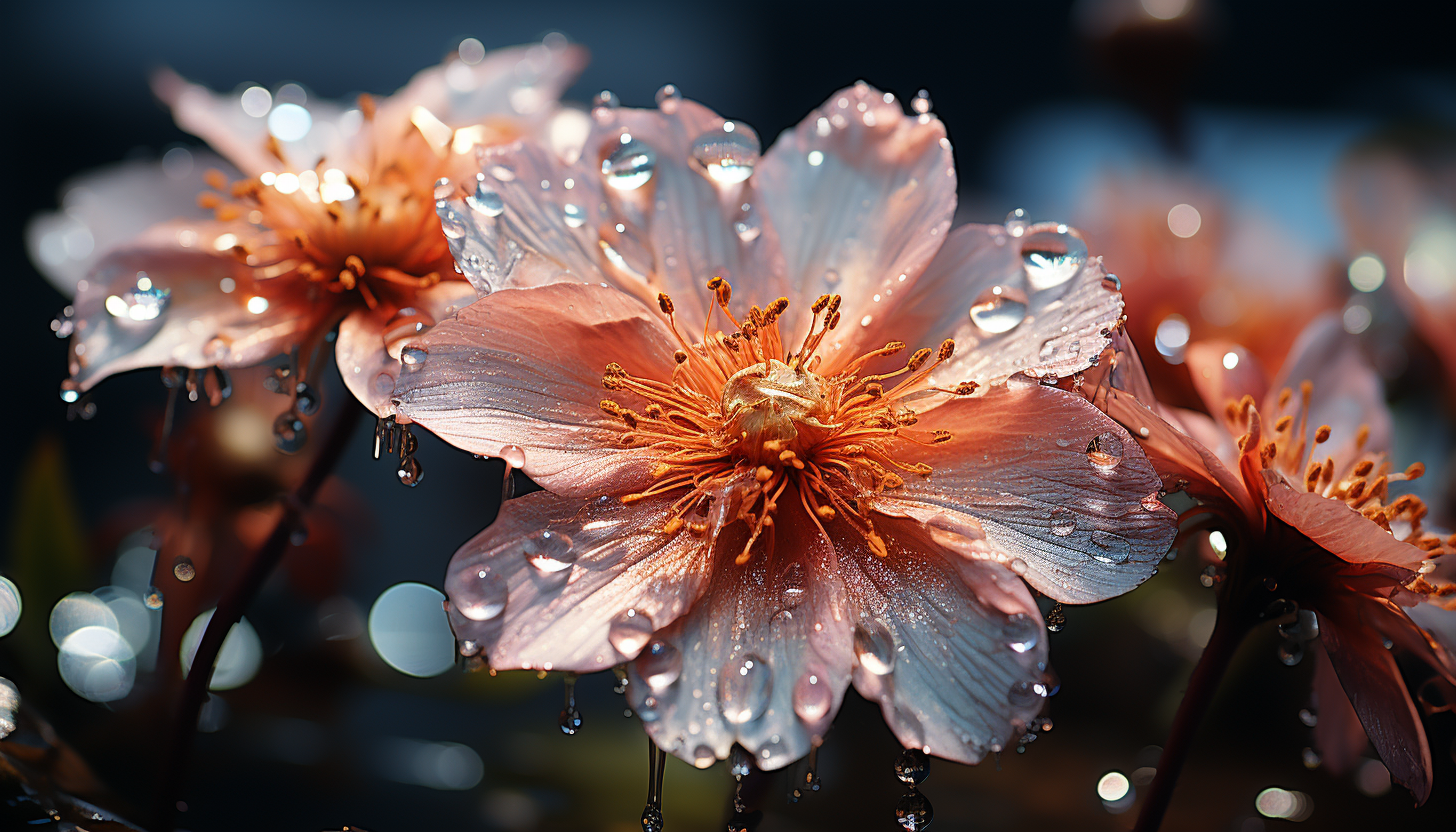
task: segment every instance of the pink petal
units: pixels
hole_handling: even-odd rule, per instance
[[[1108,335],[1122,317],[1121,295],[1106,282],[1100,258],[1086,259],[1086,246],[1074,230],[1051,224],[1032,225],[1021,237],[1011,237],[1003,226],[966,225],[955,229],[908,295],[897,289],[886,301],[883,313],[873,313],[865,343],[878,346],[890,340],[913,340],[915,345],[935,346],[948,337],[956,343],[955,356],[932,375],[944,387],[970,380],[989,387],[1019,372],[1036,377],[1066,377],[1089,367],[1110,340]]]
[[[1313,689],[1318,718],[1313,735],[1315,748],[1320,752],[1323,766],[1333,775],[1338,777],[1350,772],[1360,760],[1369,743],[1365,730],[1348,698],[1322,645],[1312,645],[1315,661]]]
[[[1393,448],[1393,431],[1391,415],[1385,404],[1383,384],[1361,350],[1358,339],[1345,332],[1340,317],[1329,314],[1316,319],[1302,332],[1292,348],[1279,377],[1270,388],[1270,398],[1263,405],[1268,414],[1276,413],[1278,391],[1286,387],[1293,389],[1295,403],[1299,403],[1299,389],[1302,382],[1309,381],[1312,387],[1308,434],[1324,424],[1331,427],[1331,443],[1322,447],[1322,453],[1334,457],[1336,471],[1341,471],[1363,453],[1389,453]],[[1361,425],[1369,427],[1369,436],[1361,451],[1356,449],[1355,441]]]
[[[467,64],[454,56],[444,64],[418,72],[406,85],[380,104],[378,115],[381,123],[407,124],[411,109],[421,105],[445,123],[456,127],[473,124],[489,116],[535,116],[545,114],[580,73],[588,61],[587,49],[579,45],[549,40],[545,42],[496,49],[489,52],[476,64]]]
[[[1416,570],[1428,554],[1414,545],[1403,542],[1344,502],[1291,487],[1277,472],[1266,470],[1263,475],[1268,488],[1267,504],[1272,513],[1296,528],[1318,545],[1344,560],[1353,563],[1383,562]]]
[[[1407,691],[1392,654],[1382,646],[1381,633],[1369,616],[1379,609],[1366,609],[1367,604],[1351,599],[1343,599],[1337,607],[1320,609],[1321,640],[1342,686],[1376,750],[1396,781],[1411,791],[1419,805],[1429,797],[1431,787],[1432,761],[1426,736],[1417,711]]]
[[[901,743],[962,763],[976,763],[987,754],[1008,747],[1041,709],[1051,684],[1046,674],[1047,648],[1042,617],[1024,584],[1002,565],[981,561],[971,561],[943,551],[922,527],[903,520],[882,524],[889,555],[877,557],[851,529],[836,535],[841,570],[848,588],[854,632],[854,687],[867,698],[879,701],[887,721]]]
[[[942,122],[930,116],[907,116],[899,103],[862,82],[837,93],[774,143],[759,165],[754,179],[763,216],[776,227],[785,263],[791,306],[804,310],[821,292],[844,295],[843,324],[822,348],[827,366],[858,354],[860,345],[878,347],[885,343],[865,341],[858,321],[869,315],[872,320],[889,298],[904,295],[935,255],[949,229],[956,202],[956,180],[950,147]],[[798,333],[786,333],[785,343],[797,342]]]
[[[1252,396],[1255,403],[1262,407],[1266,396],[1271,392],[1267,375],[1261,363],[1251,352],[1239,345],[1225,341],[1201,341],[1188,345],[1185,354],[1185,361],[1192,379],[1205,408],[1214,419],[1227,427],[1224,414],[1229,403],[1241,401],[1244,396]],[[1274,418],[1271,411],[1264,414],[1267,419]]]
[[[629,506],[611,498],[579,498],[536,492],[506,502],[495,522],[460,549],[451,560],[444,587],[450,599],[450,618],[458,640],[473,642],[486,651],[491,667],[593,672],[635,658],[655,629],[668,625],[689,608],[702,591],[710,563],[704,540],[684,531],[669,536],[661,531],[671,512],[673,497],[654,498]]]
[[[466,451],[491,456],[524,456],[524,472],[548,490],[575,497],[626,493],[642,483],[652,458],[641,449],[623,450],[617,442],[622,427],[603,413],[599,402],[610,397],[629,408],[636,404],[631,396],[602,389],[602,379],[608,363],[617,362],[634,375],[665,377],[671,373],[675,345],[660,318],[623,293],[609,287],[558,282],[540,287],[494,292],[404,346],[405,367],[394,393],[398,413]]]
[[[1056,388],[1029,384],[997,388],[984,397],[952,400],[923,414],[915,429],[951,431],[953,440],[928,447],[906,444],[896,451],[900,462],[929,464],[933,472],[928,479],[907,474],[904,487],[873,496],[871,503],[876,512],[913,517],[937,530],[940,543],[969,557],[997,559],[1015,568],[1034,588],[1060,601],[1089,604],[1132,590],[1151,575],[1168,550],[1176,531],[1173,512],[1156,500],[1162,482],[1136,442],[1123,429],[1081,397]],[[1095,439],[1100,450],[1089,451]]]
[[[804,756],[822,738],[839,707],[850,676],[851,633],[844,589],[832,544],[800,506],[797,497],[785,493],[774,530],[777,536],[770,553],[760,546],[746,565],[734,565],[746,539],[746,525],[737,523],[720,539],[702,598],[687,615],[659,633],[631,667],[630,700],[653,740],[662,748],[701,768],[727,757],[735,741],[749,751],[760,769],[778,769]]]
[[[181,219],[202,221],[212,216],[197,205],[197,197],[208,187],[202,178],[207,170],[215,167],[231,175],[231,167],[210,152],[198,149],[189,151],[190,163],[165,166],[153,161],[128,162],[92,171],[68,181],[61,189],[61,210],[32,217],[26,229],[27,248],[33,262],[62,294],[73,298],[78,284],[106,253],[129,243],[158,223]]]
[[[347,387],[359,401],[382,418],[393,414],[392,392],[401,368],[400,353],[406,340],[426,331],[439,321],[468,306],[478,298],[474,288],[464,281],[452,280],[415,292],[414,307],[400,310],[384,307],[375,310],[359,309],[347,316],[339,325],[335,349],[337,365]]]
[[[253,270],[212,244],[227,227],[216,224],[175,223],[156,227],[129,247],[108,254],[79,288],[73,304],[76,319],[70,359],[73,380],[83,392],[108,375],[142,367],[173,366],[197,368],[250,366],[283,352],[323,325],[335,306],[335,295],[316,296],[316,286],[283,285],[254,279]],[[138,304],[135,312],[129,311],[132,299],[145,300],[144,277],[154,294],[165,294],[165,299]]]

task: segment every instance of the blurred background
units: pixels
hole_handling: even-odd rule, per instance
[[[628,106],[649,106],[662,83],[756,127],[766,143],[840,88],[861,78],[906,100],[926,88],[956,147],[963,221],[1000,222],[1013,209],[1079,226],[1127,288],[1132,331],[1173,402],[1187,386],[1180,353],[1191,338],[1239,337],[1275,368],[1302,325],[1320,312],[1340,314],[1388,382],[1402,434],[1398,465],[1420,457],[1433,471],[1421,484],[1439,524],[1451,525],[1451,372],[1439,328],[1456,328],[1423,291],[1456,280],[1456,224],[1451,218],[1456,63],[1438,36],[1449,2],[1357,7],[1297,0],[1091,0],[950,6],[758,3],[294,3],[26,3],[3,12],[7,179],[0,223],[13,321],[15,441],[0,491],[6,545],[0,572],[17,584],[25,607],[13,632],[0,639],[0,674],[14,682],[25,707],[4,759],[25,759],[69,793],[144,823],[168,726],[157,692],[166,657],[138,659],[134,688],[116,701],[88,702],[61,678],[46,620],[67,592],[94,592],[121,622],[155,643],[163,619],[146,598],[155,583],[168,604],[208,610],[239,559],[271,529],[278,496],[300,477],[311,451],[287,458],[274,451],[269,426],[288,401],[263,389],[269,371],[233,374],[234,397],[219,408],[182,399],[165,473],[148,467],[169,393],[152,370],[107,380],[80,410],[57,399],[66,349],[48,325],[66,301],[30,264],[22,233],[32,214],[57,209],[67,179],[97,166],[195,146],[148,91],[148,74],[162,65],[220,91],[298,83],[313,97],[387,94],[473,36],[490,49],[560,32],[590,48],[593,60],[566,97],[581,103],[609,88]],[[452,552],[496,515],[503,469],[420,435],[424,483],[404,489],[391,462],[374,460],[368,424],[356,431],[333,480],[224,658],[238,684],[208,700],[178,822],[193,830],[324,829],[637,830],[646,791],[645,740],[608,673],[581,679],[575,690],[583,725],[573,737],[560,730],[563,679],[458,670],[434,620],[396,622],[395,633],[418,627],[399,673],[370,641],[367,618],[439,602],[419,587],[383,592],[407,581],[438,587]],[[934,761],[924,788],[939,829],[1128,829],[1191,666],[1214,621],[1198,563],[1185,556],[1128,597],[1065,612],[1066,627],[1049,637],[1062,691],[1048,702],[1052,730],[975,768]],[[1256,832],[1286,825],[1268,788],[1300,792],[1304,824],[1318,829],[1445,828],[1456,807],[1456,721],[1448,711],[1426,720],[1437,774],[1434,797],[1421,811],[1373,758],[1335,775],[1311,751],[1310,662],[1281,662],[1272,627],[1246,642],[1195,748],[1165,829]],[[817,760],[822,788],[790,801],[803,767],[753,781],[763,830],[896,829],[895,743],[875,707],[851,693]],[[733,790],[726,764],[701,772],[670,758],[662,804],[668,830],[723,828]],[[0,826],[38,819],[6,762]],[[325,402],[315,425],[354,404],[327,366],[314,383]],[[1401,256],[1430,264],[1427,283],[1402,282]],[[172,559],[188,550],[200,580],[181,581]],[[1413,217],[1387,234],[1380,221],[1399,208]]]

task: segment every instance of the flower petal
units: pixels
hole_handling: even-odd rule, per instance
[[[595,672],[634,658],[656,628],[667,625],[687,610],[700,594],[708,572],[707,542],[685,531],[670,536],[661,531],[672,510],[672,497],[653,498],[628,506],[615,499],[563,497],[547,492],[535,492],[506,502],[494,524],[466,544],[452,558],[444,585],[450,600],[450,618],[458,640],[474,642],[487,653],[491,667]]]
[[[1274,470],[1264,470],[1263,475],[1268,488],[1267,504],[1272,513],[1296,528],[1317,544],[1343,560],[1353,563],[1383,562],[1417,571],[1428,553],[1411,544],[1396,539],[1393,535],[1342,501],[1293,488]]]
[[[1231,425],[1225,415],[1229,402],[1240,402],[1245,395],[1250,396],[1261,408],[1270,390],[1267,373],[1255,355],[1240,345],[1225,341],[1198,341],[1187,346],[1185,353],[1185,362],[1203,405],[1212,417],[1227,428],[1242,432],[1242,428]],[[1264,415],[1272,420],[1278,411],[1270,410]]]
[[[420,71],[406,85],[380,104],[379,115],[382,121],[406,122],[412,108],[421,106],[449,125],[457,127],[475,123],[486,117],[511,115],[532,116],[544,114],[581,72],[588,60],[587,50],[579,45],[566,43],[558,36],[541,42],[492,50],[473,66],[454,56],[443,64]]]
[[[935,372],[933,378],[946,387],[968,379],[989,387],[1019,372],[1036,377],[1066,377],[1089,367],[1109,341],[1109,334],[1122,316],[1122,298],[1106,282],[1100,258],[1086,259],[1086,247],[1075,230],[1053,224],[1032,225],[1021,237],[1011,237],[1001,225],[966,225],[955,229],[908,295],[898,288],[887,298],[885,311],[873,314],[863,344],[876,346],[911,335],[919,345],[934,346],[947,337],[955,340],[955,356]]]
[[[478,299],[474,288],[465,281],[451,280],[414,292],[414,307],[400,310],[382,306],[375,310],[359,309],[347,316],[339,325],[335,349],[338,368],[348,388],[360,402],[383,418],[394,414],[392,398],[395,383],[401,369],[400,352],[407,338],[418,335]]]
[[[157,223],[181,219],[202,220],[211,216],[196,204],[198,196],[207,187],[203,177],[207,169],[218,168],[230,174],[232,167],[204,149],[186,150],[182,161],[165,164],[152,161],[134,161],[98,169],[72,179],[61,188],[61,210],[32,217],[26,229],[27,247],[32,260],[58,290],[69,298],[75,296],[77,284],[92,271],[99,259],[121,245],[128,244]]]
[[[673,365],[674,344],[660,319],[622,292],[603,286],[558,283],[492,293],[404,346],[405,364],[394,393],[398,414],[420,424],[457,447],[487,456],[524,455],[524,472],[543,487],[563,495],[590,496],[627,493],[645,477],[652,458],[641,449],[623,449],[618,442],[622,424],[604,415],[599,403],[608,396],[629,408],[637,402],[628,394],[604,391],[601,380],[608,364],[614,361],[636,376],[664,377]]]
[[[285,351],[322,325],[333,312],[336,295],[316,295],[314,286],[283,285],[254,279],[253,270],[212,245],[225,225],[176,223],[155,227],[129,248],[116,250],[102,259],[90,276],[78,286],[70,364],[73,381],[82,392],[109,375],[146,366],[236,367],[253,365]],[[195,241],[184,248],[178,238]]]
[[[1010,745],[1040,710],[1052,684],[1046,676],[1047,648],[1041,614],[1023,583],[1001,564],[967,560],[942,550],[917,523],[890,520],[881,527],[889,553],[877,557],[854,531],[837,524],[844,533],[835,532],[841,571],[848,587],[854,624],[855,688],[866,698],[879,701],[887,721],[901,743],[962,763],[973,763]]]
[[[892,98],[862,82],[837,93],[793,128],[780,136],[758,166],[754,179],[763,216],[777,229],[789,284],[797,290],[788,296],[792,305],[803,309],[822,293],[842,294],[844,325],[821,348],[827,367],[858,354],[857,345],[883,346],[863,340],[860,319],[878,315],[876,293],[883,299],[906,293],[935,255],[949,229],[956,202],[956,181],[951,151],[942,122],[931,116],[908,116]],[[785,343],[795,343],[802,332],[786,333]]]
[[[908,474],[904,487],[874,495],[870,505],[880,513],[910,516],[944,532],[949,547],[973,558],[992,558],[1012,565],[1034,588],[1062,602],[1083,603],[1105,600],[1133,589],[1152,574],[1170,546],[1176,531],[1173,512],[1156,500],[1162,483],[1138,445],[1126,432],[1080,396],[1036,383],[997,388],[984,397],[953,400],[924,412],[915,429],[950,431],[952,440],[928,446],[905,444],[895,452],[900,462],[929,464],[933,472],[927,479]]]
[[[1343,689],[1323,645],[1311,644],[1315,662],[1313,690],[1318,719],[1313,732],[1314,743],[1321,755],[1323,766],[1333,775],[1338,777],[1350,772],[1361,758],[1369,743],[1364,728]]]
[[[746,541],[746,525],[736,524],[719,540],[709,582],[698,604],[686,615],[657,635],[631,667],[630,701],[658,746],[701,768],[727,757],[735,741],[747,749],[760,769],[778,769],[804,756],[823,736],[839,707],[850,677],[851,636],[843,583],[838,574],[833,546],[792,495],[786,494],[774,528],[776,539],[770,552],[761,546],[744,566],[734,564]]]
[[[1301,382],[1309,381],[1312,387],[1308,428],[1310,434],[1321,425],[1330,425],[1332,442],[1322,450],[1334,458],[1336,471],[1342,471],[1362,453],[1388,453],[1393,450],[1393,428],[1391,414],[1384,401],[1384,388],[1378,375],[1362,353],[1358,339],[1346,332],[1339,317],[1330,313],[1315,320],[1299,335],[1278,378],[1270,388],[1270,400],[1263,405],[1268,413],[1276,413],[1277,393],[1284,387],[1292,388],[1297,396]],[[1369,428],[1368,438],[1361,448],[1356,448],[1356,438],[1361,426]]]

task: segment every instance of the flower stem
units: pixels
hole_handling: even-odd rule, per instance
[[[364,410],[352,400],[344,404],[325,437],[324,442],[300,483],[283,501],[283,512],[272,532],[244,568],[239,578],[224,594],[206,627],[191,663],[191,671],[185,679],[168,749],[162,763],[155,810],[157,832],[171,832],[174,828],[183,777],[200,713],[220,650],[227,635],[249,606],[287,550],[291,537],[325,481],[337,464]]]
[[[1213,632],[1191,676],[1182,701],[1177,711],[1169,737],[1158,762],[1156,772],[1132,832],[1156,832],[1160,827],[1197,731],[1205,716],[1220,682],[1248,629],[1244,621],[1231,610],[1221,608]]]

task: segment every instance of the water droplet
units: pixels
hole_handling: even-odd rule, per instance
[[[276,417],[273,427],[275,446],[280,452],[287,454],[296,453],[302,449],[307,441],[307,433],[306,426],[297,413],[289,410]]]
[[[861,667],[876,675],[887,675],[892,671],[895,663],[894,639],[887,627],[881,622],[871,619],[856,625],[853,635],[853,648],[857,659]]]
[[[1087,260],[1088,250],[1086,243],[1064,224],[1025,234],[1021,249],[1024,270],[1033,289],[1040,291],[1060,286],[1077,275]]]
[[[928,90],[920,89],[911,102],[912,109],[915,113],[923,115],[929,113],[932,108],[932,103]]]
[[[761,148],[759,140],[754,131],[742,123],[729,121],[724,123],[721,129],[703,134],[694,141],[690,150],[691,157],[708,177],[719,184],[727,185],[741,183],[749,178],[760,155]]]
[[[913,786],[917,785],[924,781],[928,775],[929,769],[929,760],[926,754],[919,748],[908,748],[903,750],[896,760],[894,766],[895,776],[904,783]]]
[[[568,203],[563,206],[563,215],[566,225],[571,228],[579,228],[583,226],[586,220],[586,215],[584,209],[574,204]]]
[[[1044,694],[1040,686],[1027,680],[1021,680],[1012,684],[1008,691],[1008,701],[1013,707],[1024,708],[1030,707],[1040,701]]]
[[[628,609],[614,617],[609,625],[608,640],[614,649],[628,659],[634,658],[643,648],[651,637],[654,627],[648,615],[633,609]]]
[[[1008,617],[1003,627],[1003,636],[1007,641],[1009,646],[1018,653],[1025,653],[1035,648],[1038,642],[1041,627],[1032,617],[1024,613],[1017,613]]]
[[[474,210],[487,217],[498,217],[506,210],[500,194],[485,184],[483,175],[477,174],[477,185],[474,191],[466,197],[466,203]]]
[[[793,562],[786,568],[781,577],[782,590],[781,595],[781,604],[786,609],[795,609],[802,603],[807,593],[805,573],[805,569],[801,562]]]
[[[1056,603],[1048,613],[1046,617],[1046,623],[1048,631],[1054,633],[1061,632],[1064,627],[1066,622],[1065,611],[1060,603]]]
[[[583,720],[580,710],[573,704],[566,707],[561,711],[559,719],[559,726],[563,734],[570,736],[575,735],[581,729]]]
[[[71,379],[66,379],[61,382],[59,395],[62,401],[68,404],[73,404],[79,401],[81,394],[80,387],[78,383]]]
[[[164,606],[164,597],[162,592],[155,587],[151,587],[143,599],[143,603],[148,609],[159,610]]]
[[[753,763],[751,757],[741,746],[734,745],[730,753],[730,774],[736,779],[740,780],[751,773]]]
[[[1282,642],[1277,651],[1277,655],[1280,662],[1287,666],[1296,666],[1302,661],[1304,654],[1303,644],[1297,640],[1293,639],[1289,639]]]
[[[721,712],[727,721],[734,724],[743,724],[759,718],[767,707],[772,687],[772,674],[770,666],[759,656],[749,653],[729,662],[719,672],[718,699]]]
[[[1306,768],[1312,770],[1318,768],[1322,761],[1322,757],[1319,752],[1312,748],[1307,747],[1302,750],[1302,761]]]
[[[1008,332],[1023,322],[1027,315],[1027,303],[1012,296],[1015,291],[998,286],[986,291],[970,309],[969,314],[972,322],[985,333],[994,335]]]
[[[677,681],[682,671],[683,663],[681,652],[673,644],[659,639],[651,641],[647,648],[637,657],[636,668],[643,680],[651,690],[660,693],[664,691]]]
[[[1007,216],[1004,223],[1007,232],[1013,237],[1021,237],[1025,232],[1029,224],[1027,212],[1024,209],[1018,208],[1010,212]]]
[[[442,177],[436,180],[433,191],[434,199],[438,201],[450,199],[454,192],[454,186],[448,178]]]
[[[1118,434],[1109,431],[1101,434],[1091,440],[1086,451],[1089,462],[1101,473],[1111,473],[1123,459],[1123,440]]]
[[[499,453],[499,457],[510,467],[516,469],[520,469],[524,467],[526,461],[526,457],[524,449],[517,445],[507,445],[502,447]]]
[[[120,319],[138,322],[152,321],[164,314],[170,305],[171,290],[156,286],[146,272],[137,272],[134,284],[118,293],[109,295],[104,302],[105,308],[110,315]]]
[[[423,348],[416,346],[406,346],[401,350],[400,359],[402,363],[407,371],[414,371],[419,369],[424,363],[429,354]]]
[[[603,89],[592,97],[592,105],[593,115],[600,115],[596,112],[600,110],[607,111],[603,117],[610,117],[610,111],[616,110],[620,105],[620,101],[617,95],[611,91]]]
[[[320,398],[316,391],[308,384],[300,381],[295,388],[294,408],[301,416],[312,416],[318,411],[320,404]]]
[[[1316,727],[1318,720],[1316,712],[1310,709],[1301,709],[1298,714],[1300,722],[1307,727]]]
[[[1052,509],[1049,516],[1051,533],[1059,537],[1069,536],[1075,529],[1075,513],[1063,506]]]
[[[660,110],[665,113],[672,114],[676,112],[682,99],[681,91],[674,84],[667,84],[658,89],[655,95],[655,100]]]
[[[173,573],[177,580],[184,582],[190,582],[196,575],[196,569],[191,559],[185,556],[179,556],[174,560],[173,567]]]
[[[1088,552],[1092,558],[1104,563],[1115,564],[1121,564],[1127,562],[1130,556],[1130,545],[1126,539],[1113,533],[1099,529],[1093,531],[1089,537],[1093,545]]]
[[[400,461],[396,474],[401,484],[413,488],[422,482],[423,476],[423,466],[416,457],[409,455]]]
[[[716,763],[717,759],[715,753],[711,747],[706,745],[698,745],[693,753],[693,764],[696,768],[703,769],[709,768]]]
[[[821,672],[807,671],[797,681],[792,692],[792,706],[796,714],[802,719],[808,722],[818,721],[828,715],[833,704],[833,692],[825,675]]]
[[[573,542],[567,534],[543,529],[521,539],[519,544],[524,557],[538,571],[545,574],[557,573],[569,568],[576,561],[578,554],[573,549]]]
[[[643,832],[662,832],[663,828],[663,820],[661,810],[656,804],[648,804],[644,809],[641,819]]]
[[[929,827],[933,818],[933,809],[927,798],[917,790],[912,789],[902,796],[895,809],[896,819],[900,826],[908,832],[921,832]]]
[[[620,191],[631,191],[640,188],[652,178],[657,158],[656,151],[645,143],[624,135],[629,141],[610,144],[604,151],[605,155],[601,162],[601,171],[608,186]]]
[[[452,589],[451,602],[463,617],[476,621],[488,621],[500,615],[507,604],[508,588],[506,580],[496,572],[478,567],[471,567],[463,571]]]

